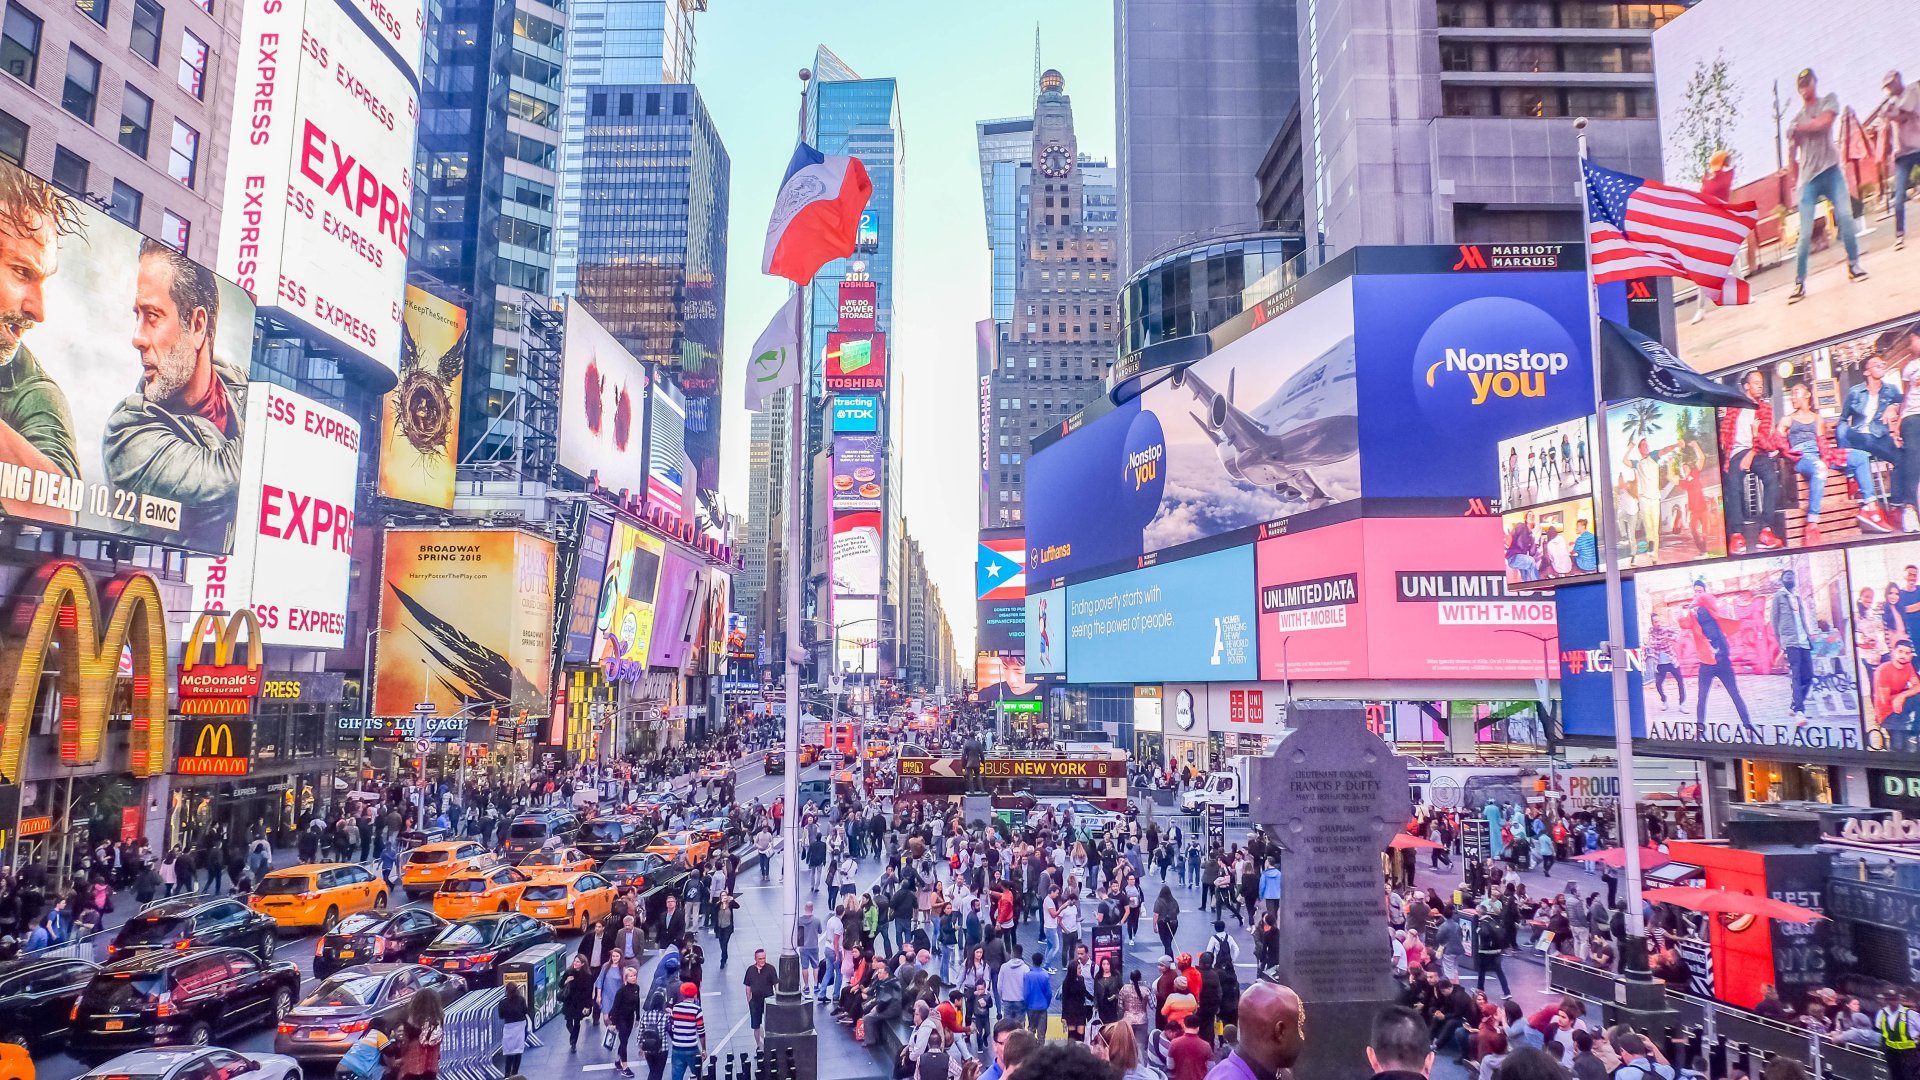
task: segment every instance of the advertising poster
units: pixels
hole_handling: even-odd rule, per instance
[[[1517,271],[1489,274],[1363,275],[1353,279],[1353,322],[1363,378],[1360,393],[1362,484],[1367,498],[1489,497],[1500,490],[1496,443],[1593,410],[1587,291],[1584,273]]]
[[[328,649],[345,646],[347,594],[352,565],[361,429],[348,415],[265,381],[250,388],[246,411],[247,438],[240,479],[239,516],[247,526],[238,530],[231,556],[188,559],[186,576],[193,591],[193,608],[199,611],[255,611],[263,644]]]
[[[1278,679],[1345,679],[1366,677],[1368,667],[1367,604],[1362,594],[1365,565],[1363,521],[1351,521],[1258,542],[1255,549],[1258,617],[1262,677]]]
[[[1257,678],[1252,550],[1240,547],[1067,587],[1067,675],[1071,683],[1135,683],[1177,680],[1213,681]]]
[[[857,333],[830,332],[827,336],[824,373],[825,386],[828,391],[885,391],[887,374],[886,333]]]
[[[1067,657],[1066,610],[1066,591],[1063,587],[1039,592],[1029,592],[1024,599],[1023,642],[1026,673],[1035,676],[1056,676],[1065,674]]]
[[[665,550],[665,542],[624,522],[616,520],[600,592],[592,661],[601,664],[610,676],[630,680],[639,678],[644,674],[654,631],[656,584]]]
[[[1638,399],[1609,407],[1606,414],[1614,460],[1606,472],[1606,481],[1612,485],[1619,540],[1618,555],[1621,567],[1655,566],[1727,555],[1726,524],[1716,410]]]
[[[1502,515],[1505,560],[1508,584],[1520,584],[1600,573],[1597,525],[1593,500],[1585,497],[1535,506],[1524,510],[1510,510]]]
[[[248,292],[391,373],[399,369],[413,195],[412,186],[418,106],[418,28],[401,25],[372,38],[337,0],[286,0],[247,6],[235,54],[238,64],[226,165],[223,209],[218,266]],[[420,5],[407,2],[388,20],[412,20]],[[210,143],[200,147],[200,169],[211,168]],[[404,58],[395,43],[412,48]]]
[[[843,394],[833,397],[832,431],[836,434],[873,434],[879,430],[879,397],[869,394]]]
[[[466,346],[467,310],[413,286],[407,286],[398,386],[384,398],[378,483],[381,496],[445,509],[454,505],[457,441]]]
[[[858,511],[835,515],[833,525],[832,575],[835,595],[875,597],[879,594],[885,552],[881,540],[881,514],[876,511]]]
[[[652,394],[652,411],[649,423],[649,438],[646,497],[649,504],[664,507],[678,516],[690,517],[699,481],[686,450],[687,412],[686,401],[680,390],[664,380],[656,380]]]
[[[980,535],[976,564],[976,597],[977,605],[976,638],[978,648],[987,651],[1020,653],[1023,649],[1026,587],[1024,533],[1018,530],[998,530]]]
[[[857,676],[879,674],[879,644],[884,635],[880,633],[878,619],[879,606],[877,599],[858,597],[842,597],[835,600],[833,607],[836,646],[835,650],[836,662],[840,671]]]
[[[862,435],[836,434],[833,438],[833,485],[832,506],[835,511],[879,511],[881,504],[881,472],[885,446],[884,438],[877,434]]]
[[[1038,688],[1036,683],[1029,681],[1022,657],[1018,654],[1004,654],[980,650],[976,653],[975,684],[977,694],[983,700],[1024,697],[1033,694]]]
[[[1845,644],[1852,632],[1846,566],[1839,552],[1794,552],[1764,557],[1640,572],[1633,581],[1644,670],[1643,692],[1647,739],[1825,749],[1861,748],[1861,697]],[[1644,683],[1665,684],[1669,675],[1683,685],[1665,701],[1644,689]]]
[[[843,279],[838,287],[838,329],[847,332],[873,332],[876,328],[876,316],[878,283],[870,279],[861,280]]]
[[[697,589],[701,582],[701,565],[668,549],[662,560],[655,592],[654,612],[648,662],[649,666],[663,668],[680,668],[686,663],[699,615],[695,603]]]
[[[501,709],[527,709],[536,717],[550,713],[552,605],[554,590],[554,546],[543,538],[510,530],[440,530],[387,532],[375,680],[374,715],[386,717],[414,715],[416,704],[434,704],[438,716],[450,716],[464,706],[498,702]]]
[[[12,203],[0,202],[0,223],[16,259],[52,269],[39,279],[37,305],[0,311],[0,360],[8,365],[10,391],[0,398],[0,425],[17,437],[0,442],[0,515],[215,555],[233,550],[242,467],[255,306],[235,285],[6,162],[0,160],[0,185]]]
[[[562,366],[557,464],[582,477],[597,473],[599,484],[610,491],[642,492],[640,439],[647,381],[643,366],[576,302],[567,308]]]
[[[593,658],[600,598],[614,526],[610,519],[590,515],[585,521],[577,562],[577,572],[568,615],[563,657],[566,663],[587,663]]]
[[[1500,470],[1500,493],[1502,509],[1513,510],[1593,495],[1591,417],[1582,416],[1497,442],[1497,459]]]
[[[1614,736],[1611,663],[1603,644],[1608,640],[1604,582],[1595,581],[1556,588],[1554,596],[1558,613],[1560,686],[1562,722],[1565,735],[1610,738]],[[1627,699],[1634,738],[1646,738],[1647,705],[1651,702],[1658,715],[1678,706],[1681,691],[1686,691],[1690,703],[1694,694],[1676,668],[1668,669],[1654,685],[1655,693],[1645,694],[1644,684],[1651,674],[1641,648],[1634,585],[1628,580],[1621,589],[1628,656]]]
[[[1868,749],[1920,753],[1920,676],[1915,673],[1915,653],[1920,647],[1920,539],[1891,544],[1859,546],[1845,552],[1850,581],[1856,672],[1864,697],[1865,742]]]
[[[1736,267],[1751,284],[1751,304],[1718,308],[1687,286],[1676,295],[1677,353],[1695,368],[1710,373],[1920,313],[1920,243],[1895,249],[1913,206],[1898,204],[1896,195],[1913,192],[1913,181],[1896,176],[1895,160],[1915,146],[1888,138],[1886,120],[1893,107],[1920,111],[1914,42],[1920,41],[1920,6],[1903,0],[1855,0],[1842,19],[1807,19],[1805,8],[1788,0],[1703,0],[1654,32],[1654,73],[1666,181],[1685,187],[1725,191],[1730,201],[1755,203],[1761,225],[1755,239],[1742,247]],[[1850,281],[1849,263],[1870,276]]]

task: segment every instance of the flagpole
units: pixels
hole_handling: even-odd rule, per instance
[[[787,388],[789,430],[786,477],[786,576],[785,580],[786,696],[782,831],[783,911],[783,947],[780,964],[784,986],[790,959],[795,993],[799,990],[798,921],[798,802],[801,684],[800,606],[802,594],[802,546],[805,538],[802,458],[805,442],[806,401],[810,378],[809,351],[803,348],[796,357],[801,366],[799,381]],[[798,119],[799,137],[805,139],[806,89],[812,73],[803,67],[800,71],[801,97]],[[810,283],[800,288],[810,299]]]
[[[1635,765],[1628,684],[1628,654],[1624,644],[1625,631],[1617,519],[1615,509],[1612,450],[1604,403],[1600,310],[1589,243],[1586,267],[1592,372],[1596,462],[1593,481],[1600,524],[1600,543],[1605,575],[1607,634],[1605,645],[1610,665],[1612,710],[1619,783],[1618,829],[1624,857],[1626,939],[1620,944],[1620,972],[1644,976],[1648,969],[1643,911],[1643,877],[1640,830],[1635,801]],[[1583,169],[1580,199],[1583,215],[1583,238],[1591,236],[1591,202]],[[1587,117],[1575,120],[1579,160],[1584,164],[1588,158]]]

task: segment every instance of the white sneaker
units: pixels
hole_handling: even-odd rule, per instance
[[[1904,532],[1911,533],[1920,532],[1920,516],[1910,504],[1902,509],[1902,528]]]

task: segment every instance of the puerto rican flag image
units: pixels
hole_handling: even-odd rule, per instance
[[[980,539],[977,560],[977,599],[985,601],[1016,601],[1024,599],[1026,579],[1024,538],[1019,537]]]
[[[854,254],[860,217],[873,191],[866,168],[857,157],[824,154],[802,141],[793,154],[773,209],[763,250],[763,272],[806,285],[823,264]]]

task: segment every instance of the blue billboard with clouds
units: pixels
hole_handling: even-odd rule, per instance
[[[1243,546],[1069,586],[1066,590],[1066,681],[1077,684],[1252,680],[1258,678],[1253,548]],[[1035,651],[1029,634],[1028,656]]]

